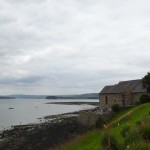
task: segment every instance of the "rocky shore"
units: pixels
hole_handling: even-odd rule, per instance
[[[76,112],[72,113],[68,113],[66,114],[49,116],[45,117],[45,121],[44,123],[36,124],[22,125],[14,126],[13,129],[3,131],[0,135],[0,149],[5,150],[42,150],[53,149],[59,145],[64,143],[86,132],[89,128],[88,126],[82,125],[77,121],[78,116],[79,112]],[[92,110],[90,111],[95,111],[96,108]]]

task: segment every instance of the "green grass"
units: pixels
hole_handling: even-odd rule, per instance
[[[122,144],[123,142],[123,137],[122,137],[120,132],[123,126],[129,124],[134,128],[137,121],[140,119],[145,115],[150,112],[150,103],[145,103],[147,104],[140,105],[129,109],[119,113],[109,120],[106,124],[108,127],[115,135],[119,140],[119,144]],[[101,136],[104,129],[98,130],[95,129],[95,130],[90,131],[84,135],[77,138],[58,148],[56,149],[59,150],[98,150],[100,149],[100,145],[102,136]],[[119,122],[119,127],[118,125]]]
[[[118,113],[107,121],[106,123],[109,124],[113,123],[114,121],[121,117],[125,114],[133,109],[133,107],[131,108],[129,108],[123,111]]]

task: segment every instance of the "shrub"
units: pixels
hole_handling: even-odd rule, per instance
[[[135,127],[129,126],[124,126],[122,130],[121,129],[121,134],[124,138],[124,142],[125,146],[127,149],[138,150],[148,150],[150,148],[150,144],[148,144],[150,140],[150,115],[148,114],[146,115],[144,115],[141,119],[136,122],[136,126]]]
[[[150,96],[147,94],[143,94],[139,97],[141,98],[139,99],[141,104],[145,103],[150,102]]]
[[[150,148],[150,144],[146,143],[145,143],[139,142],[141,143],[135,143],[137,144],[134,143],[130,145],[130,149],[133,150],[149,150]]]
[[[136,126],[141,126],[142,125],[142,121],[140,120],[139,119],[136,123]]]
[[[147,141],[150,141],[150,126],[147,124],[143,125],[139,128],[140,135],[141,134],[143,139]]]
[[[124,137],[126,137],[129,132],[131,128],[129,125],[124,126],[121,130],[121,135]]]
[[[115,104],[113,105],[112,105],[111,109],[112,107],[112,111],[117,112],[119,111],[119,104]]]
[[[137,101],[135,101],[135,105],[140,105],[141,103],[139,100]]]
[[[137,127],[142,139],[145,141],[150,141],[150,114],[148,113],[147,115],[143,116],[143,118],[136,123]]]
[[[98,128],[102,128],[104,123],[104,121],[102,117],[100,116],[96,121],[95,125],[97,129]]]
[[[132,128],[134,129],[130,130],[129,131],[126,135],[125,140],[125,144],[130,144],[128,145],[135,143],[137,143],[141,141],[141,137],[137,129],[135,128],[136,129]]]
[[[150,141],[150,115],[149,114],[145,116],[144,116],[141,121],[141,124],[139,126],[139,131],[143,139],[147,141]]]
[[[102,135],[101,141],[101,145],[102,145],[101,149],[107,149],[116,150],[120,150],[118,142],[116,136],[114,135],[109,131],[105,131]]]

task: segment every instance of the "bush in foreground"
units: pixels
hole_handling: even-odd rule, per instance
[[[137,123],[137,124],[139,132],[141,135],[143,140],[146,141],[150,142],[150,114],[149,114],[145,116]]]
[[[111,107],[113,112],[118,112],[119,110],[119,104],[113,104],[115,105],[111,105],[113,106]]]
[[[130,150],[149,150],[150,148],[150,144],[146,143],[145,143],[139,142],[141,143],[135,143],[137,144],[133,143],[132,145],[129,145]]]
[[[141,137],[138,130],[133,128],[134,129],[129,130],[129,131],[126,135],[125,140],[125,144],[127,145],[130,144],[128,145],[135,143],[136,144],[140,142],[141,141]]]
[[[129,123],[121,127],[120,133],[122,137],[123,140],[120,144],[120,139],[113,133],[112,132],[111,128],[107,129],[109,128],[105,125],[104,128],[105,126],[104,132],[101,139],[101,145],[102,145],[101,149],[104,150],[125,150],[129,149],[134,150],[148,150],[150,147],[150,115],[149,113],[145,115],[141,118],[141,119],[137,121],[137,122],[134,127],[130,124]]]
[[[112,150],[120,150],[117,138],[116,137],[112,132],[106,129],[103,133],[102,135],[101,142],[101,149],[104,150],[108,149],[109,150],[109,149]]]
[[[147,94],[143,94],[139,97],[141,98],[139,99],[141,104],[150,102],[150,96]]]
[[[128,125],[124,126],[121,130],[121,135],[124,137],[126,137],[129,132],[131,129],[132,128]]]

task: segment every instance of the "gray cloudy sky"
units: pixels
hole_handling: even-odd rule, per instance
[[[150,70],[150,1],[148,0],[0,0],[0,95],[17,93],[32,94],[76,94],[94,92],[99,92],[106,84],[114,84],[122,80],[127,80],[141,78]]]

